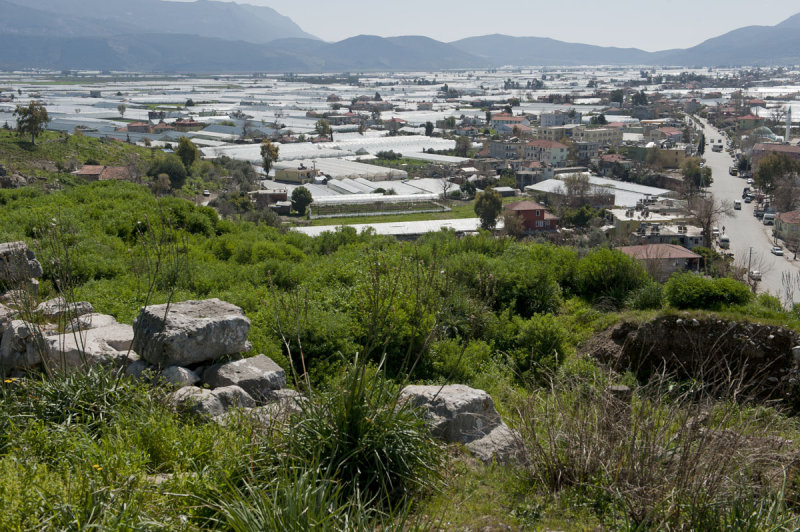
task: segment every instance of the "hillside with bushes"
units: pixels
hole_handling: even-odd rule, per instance
[[[793,334],[800,329],[800,315],[769,295],[754,296],[747,286],[729,279],[679,275],[660,285],[636,261],[613,249],[562,246],[483,233],[461,238],[446,230],[409,242],[345,228],[313,238],[262,222],[221,217],[217,210],[172,196],[157,197],[147,186],[113,181],[76,185],[50,192],[31,187],[0,191],[0,242],[26,241],[44,269],[38,298],[65,294],[129,325],[144,305],[217,298],[241,307],[251,323],[249,355],[265,354],[285,369],[290,385],[309,398],[309,404],[279,429],[257,427],[245,416],[220,425],[169,407],[170,386],[127,378],[105,368],[65,376],[7,375],[0,391],[0,498],[10,529],[73,528],[180,530],[450,528],[669,529],[795,529],[799,524],[796,459],[798,438],[792,353],[781,347],[787,370],[779,375],[786,394],[766,402],[753,386],[763,373],[700,371],[686,375],[649,357],[648,373],[632,365],[639,354],[613,347],[611,337],[631,338],[642,352],[655,345],[646,334],[669,334],[674,347],[684,321],[695,320],[721,336],[727,323],[753,324],[736,330],[735,346],[771,327]],[[413,409],[397,409],[398,393],[406,384],[452,384],[487,390],[521,443],[524,458],[514,463],[479,464],[463,447],[436,444]],[[623,421],[609,428],[619,409],[606,390],[623,384],[632,394]],[[700,358],[720,358],[713,342],[698,350]],[[763,358],[746,358],[748,364],[770,364]]]

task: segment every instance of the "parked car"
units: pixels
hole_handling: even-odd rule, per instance
[[[734,210],[741,210],[742,206],[742,204],[741,200],[734,200],[733,206]]]
[[[779,246],[775,246],[771,248],[771,253],[774,255],[779,256],[783,256],[784,253],[783,252],[782,248]]]
[[[759,281],[762,279],[762,275],[760,271],[758,270],[751,270],[749,273],[749,278],[755,281]]]
[[[207,197],[210,196],[210,191],[208,189],[204,189],[206,190],[203,190],[203,196]]]

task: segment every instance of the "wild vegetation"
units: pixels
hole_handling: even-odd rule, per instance
[[[312,400],[285,422],[265,426],[243,415],[223,426],[173,411],[164,399],[169,390],[155,383],[134,381],[106,370],[53,378],[7,378],[0,388],[0,499],[8,529],[75,528],[181,530],[440,528],[486,526],[689,530],[796,529],[797,478],[792,465],[800,427],[786,410],[735,395],[737,383],[678,381],[666,374],[641,383],[630,373],[616,373],[583,354],[581,344],[621,320],[643,320],[682,309],[712,309],[722,316],[756,316],[799,329],[800,317],[730,279],[692,283],[677,277],[662,288],[639,264],[619,252],[603,248],[591,250],[482,234],[460,238],[449,232],[433,233],[411,243],[345,228],[313,238],[263,223],[223,219],[215,210],[173,197],[157,197],[145,186],[119,182],[100,182],[48,193],[32,188],[0,190],[0,241],[27,240],[45,267],[41,297],[56,293],[58,254],[68,248],[76,299],[91,301],[96,309],[129,324],[142,304],[216,297],[243,307],[251,321],[252,352],[267,354],[294,376],[294,385]],[[479,465],[457,447],[444,454],[413,409],[397,406],[397,391],[406,383],[463,383],[490,392],[506,420],[519,431],[524,460],[512,465]],[[181,270],[149,287],[144,258],[157,227],[180,244]],[[634,391],[626,414],[605,394],[608,385],[625,383]],[[59,225],[64,247],[57,250],[41,241],[44,228]]]

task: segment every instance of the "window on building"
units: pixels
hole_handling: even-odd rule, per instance
[[[541,216],[541,212],[540,210],[536,210],[535,212],[535,216],[537,217]]]

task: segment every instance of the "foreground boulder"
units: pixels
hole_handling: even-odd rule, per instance
[[[40,329],[33,324],[22,320],[11,320],[3,327],[4,331],[0,340],[0,366],[4,369],[26,369],[39,364],[42,360],[41,353],[44,348],[44,340]]]
[[[188,410],[198,415],[214,417],[219,416],[225,413],[225,409],[220,399],[209,390],[200,388],[195,386],[185,386],[174,392],[169,398],[169,402],[176,410]]]
[[[92,305],[88,302],[74,302],[68,303],[64,297],[59,297],[41,303],[35,310],[36,314],[51,322],[57,322],[66,319],[74,319],[94,312]]]
[[[0,303],[0,337],[1,339],[5,330],[9,325],[16,312]]]
[[[225,363],[207,368],[203,375],[204,382],[213,388],[235,385],[240,387],[256,400],[260,402],[266,402],[267,396],[271,391],[280,389],[285,387],[286,383],[285,371],[267,356],[261,354],[254,357]]]
[[[182,386],[190,386],[199,382],[200,378],[197,373],[187,368],[176,366],[170,366],[162,371],[160,375],[167,383]]]
[[[212,392],[214,396],[218,398],[221,403],[226,410],[232,408],[252,408],[256,406],[255,400],[244,390],[238,386],[232,385],[214,389]]]
[[[0,244],[0,282],[14,284],[24,281],[34,277],[41,277],[43,273],[41,265],[25,242],[19,241]]]
[[[218,419],[231,409],[243,409],[248,410],[256,405],[253,398],[238,386],[229,386],[211,390],[193,386],[184,386],[171,394],[168,401],[176,410],[187,410],[202,416]]]
[[[518,436],[502,420],[495,408],[491,396],[484,391],[462,385],[432,386],[423,386],[411,385],[401,390],[401,400],[409,401],[414,405],[423,409],[431,427],[433,436],[446,442],[464,444],[476,457],[485,462],[495,459],[499,462],[506,462],[516,459],[520,448]]]
[[[115,323],[115,324],[87,330],[45,337],[46,349],[44,362],[52,369],[69,372],[94,365],[127,365],[139,358],[135,353],[130,351],[133,340],[133,330],[131,326]]]
[[[265,428],[269,428],[285,424],[293,414],[302,413],[302,405],[308,399],[292,389],[271,390],[260,400],[266,404],[252,408],[242,408],[237,411],[229,411],[222,415],[214,417],[213,421],[223,425],[229,424],[239,416],[243,416]],[[219,391],[237,387],[232,386],[224,388],[219,388],[213,391],[219,396]]]
[[[115,318],[113,316],[96,313],[87,313],[71,320],[65,327],[65,332],[72,332],[105,327],[113,325],[117,323]]]
[[[199,301],[188,301],[166,305],[145,306],[136,318],[133,326],[135,333],[133,349],[149,362],[160,367],[174,366],[185,366],[215,360],[227,355],[245,352],[248,348],[247,339],[250,323],[241,308],[218,299]]]

